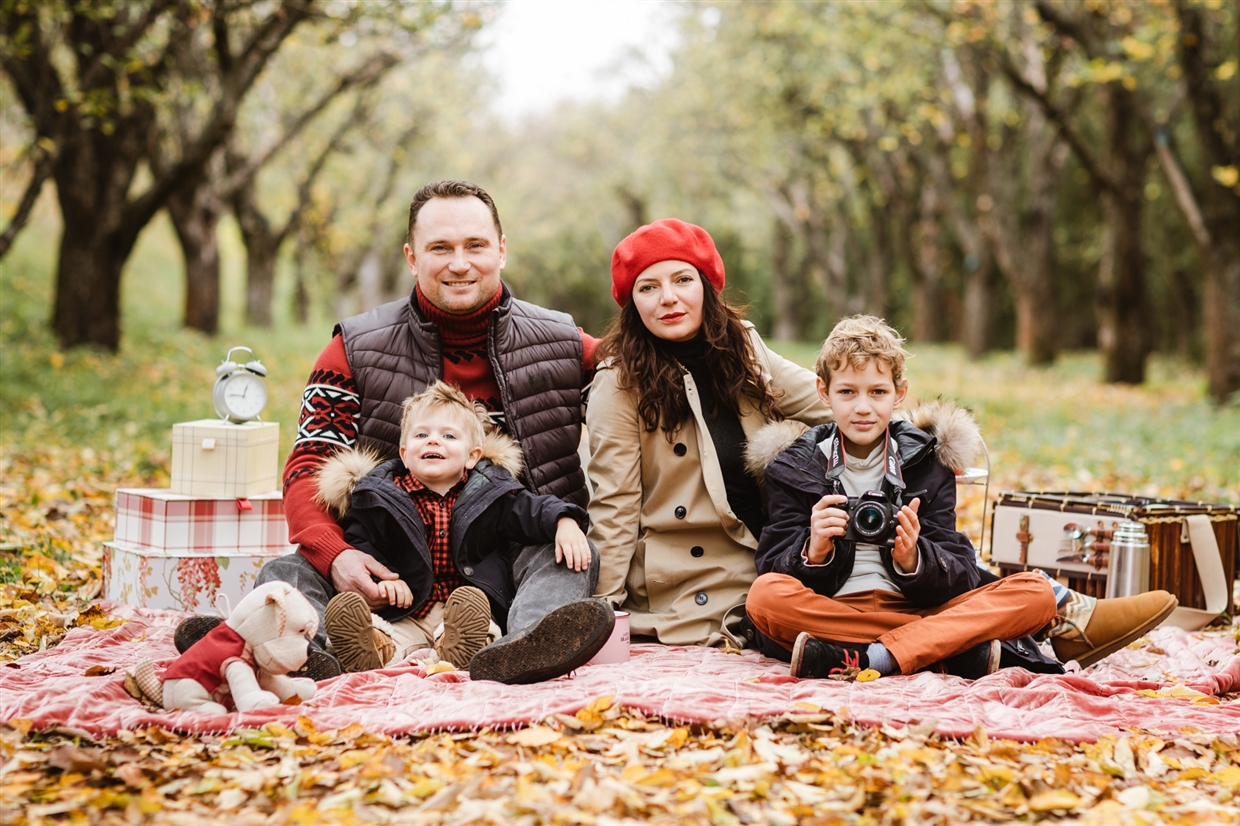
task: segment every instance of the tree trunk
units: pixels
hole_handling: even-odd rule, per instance
[[[212,335],[218,332],[220,308],[220,262],[217,229],[222,206],[209,190],[209,185],[195,185],[175,191],[169,198],[167,208],[182,249],[186,269],[185,326]]]
[[[270,223],[258,208],[253,179],[237,191],[233,200],[234,212],[237,218],[246,252],[246,319],[249,324],[260,327],[270,327],[272,323],[273,288],[275,265],[282,237],[272,230]]]
[[[142,149],[141,142],[124,123],[111,137],[95,132],[79,133],[63,143],[54,172],[64,228],[60,242],[52,327],[62,347],[96,345],[116,353],[120,340],[120,284],[123,267],[134,246],[140,228],[125,211],[126,199]]]
[[[796,316],[791,287],[791,263],[793,238],[791,231],[783,220],[777,217],[773,220],[772,253],[772,268],[771,287],[773,311],[772,335],[776,341],[795,341],[797,331]]]
[[[928,180],[923,183],[918,204],[917,238],[912,257],[914,279],[912,336],[916,341],[935,342],[942,340],[942,319],[943,313],[941,287],[942,278],[941,245],[941,206],[934,181]]]
[[[1216,403],[1223,404],[1240,390],[1240,237],[1235,233],[1240,233],[1240,215],[1230,235],[1216,235],[1216,254],[1213,261],[1207,264],[1204,298],[1206,369],[1209,395]],[[1221,227],[1216,227],[1216,231],[1226,231]]]
[[[1105,360],[1106,382],[1140,384],[1145,380],[1145,361],[1150,348],[1148,297],[1146,293],[1145,268],[1141,237],[1145,168],[1149,153],[1135,133],[1137,122],[1131,94],[1116,81],[1106,87],[1106,137],[1110,175],[1113,186],[1104,189],[1102,194],[1103,214],[1106,227],[1103,256],[1100,264],[1097,299],[1099,345]]]
[[[968,256],[977,260],[966,263],[966,277],[964,299],[963,339],[968,355],[971,359],[979,359],[992,349],[995,294],[993,258],[986,244],[981,244],[978,253]]]
[[[871,196],[870,201],[870,213],[871,217],[870,234],[873,246],[868,257],[868,265],[866,275],[866,283],[862,291],[866,313],[883,318],[888,317],[888,278],[894,267],[894,257],[892,251],[890,220],[886,204],[880,205]]]

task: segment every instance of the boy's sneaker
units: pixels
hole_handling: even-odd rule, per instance
[[[339,676],[342,672],[339,661],[311,639],[309,645],[307,661],[302,667],[290,673],[291,677],[309,677],[317,682]],[[195,615],[184,620],[178,625],[174,633],[174,644],[179,654],[184,653],[223,621],[222,617],[202,615]]]
[[[338,594],[329,601],[325,612],[324,623],[327,636],[344,672],[352,673],[382,668],[395,653],[395,644],[388,635],[374,627],[371,611],[365,597],[352,591]]]
[[[615,614],[609,604],[592,598],[573,602],[556,609],[528,628],[503,638],[481,649],[472,659],[469,669],[472,680],[491,680],[508,684],[529,684],[563,676],[584,665],[605,645],[614,628]]]
[[[452,592],[445,604],[442,635],[435,645],[440,660],[448,662],[461,669],[466,669],[476,654],[488,643],[491,621],[490,603],[485,593],[476,587],[462,586]]]
[[[998,671],[1000,666],[1001,644],[999,640],[991,640],[979,644],[959,654],[941,661],[940,668],[931,667],[933,670],[971,680],[975,680]]]
[[[177,627],[174,633],[174,644],[178,653],[183,654],[194,644],[207,635],[210,631],[223,622],[223,618],[218,616],[194,615],[182,621]]]
[[[808,632],[803,632],[798,635],[793,648],[790,668],[792,676],[798,678],[826,678],[839,674],[846,674],[852,669],[863,670],[869,667],[869,659],[865,650],[841,646],[813,638]]]

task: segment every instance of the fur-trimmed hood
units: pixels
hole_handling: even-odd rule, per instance
[[[385,462],[381,454],[369,449],[347,449],[335,453],[324,462],[316,475],[316,487],[315,502],[323,507],[337,519],[341,519],[350,507],[352,493],[359,481]],[[523,468],[523,458],[520,446],[516,441],[501,432],[491,429],[486,433],[482,445],[483,454],[481,461],[487,461],[506,470],[514,477],[518,477]]]
[[[920,404],[910,411],[897,414],[895,420],[904,420],[935,438],[935,455],[940,463],[958,473],[966,469],[984,450],[980,429],[970,412],[950,401],[940,399]],[[748,443],[745,453],[746,468],[759,480],[764,478],[766,467],[811,428],[797,421],[785,420],[764,426]]]

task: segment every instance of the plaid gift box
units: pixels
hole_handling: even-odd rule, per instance
[[[252,589],[263,563],[283,553],[199,555],[173,555],[132,548],[117,542],[105,542],[103,556],[103,597],[136,606],[199,613],[218,613],[216,600],[220,594],[226,595],[229,608],[237,605],[241,598]]]
[[[210,556],[221,554],[281,555],[296,549],[289,544],[281,491],[269,491],[243,499],[209,499],[181,495],[166,489],[123,489],[117,489],[115,543],[147,553],[193,556]]]
[[[225,498],[250,496],[277,488],[279,423],[250,422],[239,424],[218,420],[201,420],[175,424],[173,429],[172,475],[171,488],[173,492],[192,496]]]

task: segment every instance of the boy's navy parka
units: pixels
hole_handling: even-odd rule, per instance
[[[980,445],[980,434],[968,413],[946,402],[920,406],[913,414],[918,423],[934,432],[934,436],[908,421],[893,420],[889,426],[897,444],[904,483],[904,505],[915,497],[921,500],[918,513],[921,528],[918,543],[920,562],[916,576],[896,575],[890,547],[881,550],[883,566],[908,600],[920,607],[934,607],[979,586],[980,572],[972,543],[955,529],[956,480],[953,466],[962,468]],[[834,422],[812,428],[788,445],[787,438],[795,435],[784,422],[769,434],[772,444],[752,446],[747,455],[751,468],[764,462],[769,521],[763,531],[755,558],[758,573],[781,573],[795,577],[823,596],[833,597],[852,574],[855,557],[855,543],[836,538],[833,553],[824,566],[807,566],[801,555],[809,535],[809,519],[812,508],[824,495],[837,492],[827,480],[828,460],[818,446],[837,430]],[[771,460],[775,447],[787,447]]]
[[[505,629],[508,611],[516,591],[511,564],[523,546],[552,543],[560,517],[574,518],[585,532],[589,525],[585,509],[552,496],[533,494],[514,477],[521,469],[521,451],[513,439],[492,430],[483,443],[483,457],[469,473],[453,509],[449,533],[450,548],[459,576],[488,595],[494,620]],[[327,460],[318,475],[318,500],[339,518],[348,543],[397,573],[413,592],[412,607],[387,606],[376,611],[384,620],[397,621],[422,608],[430,594],[434,579],[425,526],[409,494],[396,486],[394,477],[408,472],[400,459],[382,462],[373,454],[351,450],[338,452]]]

